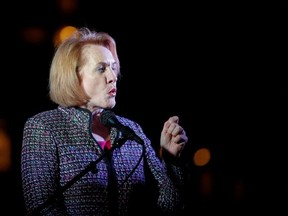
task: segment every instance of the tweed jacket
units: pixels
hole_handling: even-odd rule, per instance
[[[100,160],[104,151],[93,137],[92,132],[92,113],[88,110],[76,107],[59,107],[43,112],[29,118],[24,125],[21,160],[23,194],[28,215],[36,212],[42,215],[100,216],[117,215],[124,216],[148,212],[148,208],[161,212],[165,215],[172,214],[182,208],[182,190],[184,182],[183,167],[168,162],[158,157],[149,138],[147,138],[139,124],[124,117],[116,116],[120,123],[131,128],[144,142],[144,146],[132,140],[124,139],[123,135],[115,128],[111,128],[111,142],[114,149],[112,153]],[[89,167],[90,162],[95,165],[94,169],[90,169],[72,184],[68,185],[78,175]],[[152,205],[155,200],[155,209],[147,205]],[[119,145],[119,140],[124,140],[124,144]]]

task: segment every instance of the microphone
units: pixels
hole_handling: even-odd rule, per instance
[[[110,110],[103,110],[100,115],[100,122],[105,126],[114,127],[116,128],[123,133],[123,135],[127,137],[128,139],[133,140],[143,145],[144,143],[144,141],[137,135],[135,133],[131,128],[120,123],[114,113]]]

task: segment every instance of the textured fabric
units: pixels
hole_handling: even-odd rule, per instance
[[[101,216],[111,215],[111,202],[117,202],[114,209],[117,215],[124,216],[147,212],[156,194],[155,207],[166,215],[177,211],[182,208],[181,189],[184,183],[182,167],[175,166],[159,159],[151,145],[150,140],[146,137],[141,128],[137,123],[123,117],[117,116],[120,123],[130,127],[146,143],[142,146],[134,141],[123,139],[121,133],[113,127],[111,131],[111,146],[120,145],[113,150],[112,155],[100,159],[104,151],[92,136],[91,126],[92,120],[92,113],[87,110],[73,107],[69,108],[58,107],[58,108],[40,113],[28,119],[24,128],[21,161],[23,192],[28,213],[38,208],[42,215]],[[88,172],[47,204],[47,199],[56,193],[56,189],[61,189],[78,174],[87,168],[91,162],[97,166]],[[147,188],[148,182],[155,182],[156,188]],[[152,179],[148,179],[147,170]],[[122,139],[125,143],[119,143]]]
[[[99,145],[100,145],[102,149],[107,149],[107,150],[111,149],[111,144],[109,140],[107,141],[97,141]]]

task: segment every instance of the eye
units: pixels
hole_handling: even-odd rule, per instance
[[[102,67],[98,69],[99,72],[104,73],[105,72],[105,68],[103,67]]]
[[[107,67],[103,64],[99,64],[101,65],[98,65],[97,70],[98,72],[103,73],[105,72],[106,68]]]
[[[113,63],[111,67],[113,71],[116,71],[117,69],[117,63]]]

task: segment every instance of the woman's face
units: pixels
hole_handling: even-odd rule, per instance
[[[99,45],[95,45],[89,44],[84,46],[82,50],[82,58],[84,61],[82,66],[80,69],[79,74],[81,78],[81,85],[84,89],[87,95],[91,98],[84,108],[86,108],[93,112],[98,109],[109,109],[113,108],[116,104],[116,96],[117,90],[116,86],[118,73],[116,61],[114,59],[111,52],[106,48]]]

